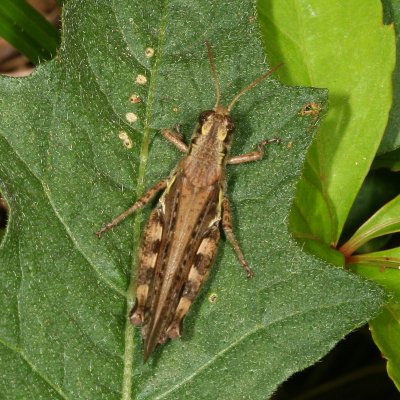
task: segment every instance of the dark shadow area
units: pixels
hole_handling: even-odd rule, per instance
[[[387,375],[386,368],[386,362],[373,342],[367,324],[342,340],[331,352],[315,365],[304,370],[294,375],[280,387],[271,400],[394,400],[400,400],[400,395],[393,383]]]
[[[9,211],[8,206],[5,200],[0,193],[0,243],[4,235],[8,221],[8,215]]]

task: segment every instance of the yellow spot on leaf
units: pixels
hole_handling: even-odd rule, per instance
[[[150,47],[148,47],[147,49],[146,47],[145,53],[145,57],[150,58],[154,56],[154,49]]]
[[[125,116],[126,120],[130,123],[133,123],[137,121],[138,120],[138,116],[135,113],[129,112],[128,113],[127,112]]]
[[[141,102],[142,101],[140,97],[135,93],[134,93],[129,97],[129,101],[134,104],[137,104]]]
[[[126,131],[120,131],[118,136],[120,140],[121,140],[123,144],[126,148],[131,149],[133,146],[132,140],[129,137]]]
[[[147,79],[144,75],[140,74],[138,75],[137,76],[135,82],[140,85],[145,85],[147,83]]]
[[[217,301],[218,295],[215,293],[211,293],[208,298],[209,302],[211,303],[215,303]]]

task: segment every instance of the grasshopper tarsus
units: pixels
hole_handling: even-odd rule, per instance
[[[275,143],[279,144],[283,141],[281,140],[283,139],[276,137],[275,138],[267,139],[260,142],[258,146],[260,147],[261,146],[263,147],[268,144]]]
[[[95,234],[99,240],[100,239],[103,233],[113,228],[116,224],[112,224],[111,222],[106,224],[99,230]]]
[[[282,139],[277,137],[276,138],[268,139],[266,139],[262,141],[258,144],[258,148],[262,147],[263,148],[268,144],[274,143],[278,144],[282,143]]]
[[[258,143],[256,152],[254,151],[229,158],[227,162],[229,164],[239,164],[251,162],[261,160],[264,156],[264,152],[265,152],[264,148],[267,144],[276,143],[278,144],[282,142],[280,138],[273,138],[271,139],[267,139],[262,141]]]
[[[100,230],[95,233],[98,239],[100,239],[103,233],[111,229],[118,224],[116,223],[112,223],[114,220],[113,221],[104,225]]]
[[[248,279],[250,279],[254,277],[254,273],[252,269],[251,269],[247,263],[247,262],[242,263],[242,260],[240,260],[242,266],[246,273],[247,280]]]
[[[178,124],[175,124],[173,128],[173,132],[180,138],[180,140],[184,141],[184,136],[181,131],[181,124],[177,123]]]
[[[105,227],[102,227],[100,230],[95,233],[95,235],[96,235],[98,239],[100,239],[103,232],[107,230]]]
[[[280,144],[282,140],[280,138],[276,137],[275,138],[267,139],[266,139],[262,141],[258,144],[258,154],[260,158],[258,159],[262,159],[264,155],[265,150],[265,146],[268,144],[277,143],[275,144]]]
[[[254,277],[254,272],[249,268],[251,267],[248,267],[247,276],[248,279],[250,279]]]

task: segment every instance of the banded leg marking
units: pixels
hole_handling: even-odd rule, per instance
[[[248,278],[254,277],[254,273],[251,269],[248,264],[245,260],[243,253],[235,237],[233,232],[232,221],[232,216],[230,204],[228,197],[224,197],[222,203],[222,226],[226,236],[229,241],[233,247],[235,251],[242,266],[246,272]]]
[[[162,211],[159,209],[155,209],[151,214],[145,229],[139,255],[139,268],[136,285],[136,301],[135,305],[131,311],[129,316],[130,320],[133,325],[141,325],[144,320],[144,315],[150,284],[154,275],[154,270],[161,242],[163,229],[163,224]]]
[[[116,226],[127,217],[136,211],[144,206],[161,190],[165,189],[169,180],[165,179],[157,183],[152,187],[138,200],[128,209],[115,218],[110,222],[103,226],[100,230],[96,232],[96,236],[99,238],[104,232]]]
[[[258,146],[258,150],[244,154],[236,156],[231,157],[227,162],[229,164],[239,164],[249,162],[257,161],[262,159],[264,155],[264,148],[266,144],[275,143],[280,143],[282,139],[276,138],[272,138],[274,139],[265,140],[259,143]]]
[[[220,237],[220,232],[217,224],[212,227],[207,235],[203,239],[196,254],[186,282],[183,287],[182,295],[176,309],[174,317],[166,332],[169,338],[174,339],[182,335],[182,322],[191,305],[198,293],[203,283],[206,279],[216,254],[218,241]]]

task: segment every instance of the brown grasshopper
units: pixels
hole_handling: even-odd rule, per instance
[[[128,216],[148,203],[158,192],[163,191],[157,205],[151,213],[143,234],[139,255],[139,265],[136,282],[136,303],[129,315],[132,325],[142,325],[142,335],[144,343],[144,361],[146,361],[158,343],[163,343],[169,338],[174,339],[180,336],[182,331],[182,321],[205,280],[215,257],[220,236],[220,223],[249,279],[253,273],[246,261],[233,232],[230,203],[226,193],[225,164],[239,164],[262,159],[265,145],[272,142],[279,143],[279,138],[261,141],[258,145],[258,150],[238,156],[228,157],[234,125],[229,115],[233,106],[242,95],[273,73],[280,65],[272,69],[251,83],[235,96],[227,107],[220,105],[220,89],[210,45],[206,42],[211,69],[215,83],[217,100],[213,109],[201,112],[189,146],[184,143],[180,134],[166,129],[162,131],[162,135],[186,155],[172,172],[169,177],[160,181],[151,188],[127,210],[103,227],[95,234],[99,237],[105,231],[115,226]]]

